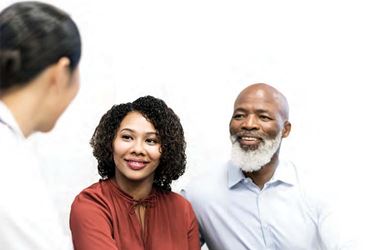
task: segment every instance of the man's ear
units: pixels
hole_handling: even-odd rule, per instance
[[[69,71],[70,60],[66,57],[61,57],[58,61],[53,67],[51,77],[51,82],[53,86],[57,87],[58,91],[62,89],[62,88],[66,88],[67,84],[69,81],[70,76]]]
[[[284,124],[282,132],[282,138],[284,138],[288,137],[289,134],[291,130],[291,123],[289,121],[285,121]]]

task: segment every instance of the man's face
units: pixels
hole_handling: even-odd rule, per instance
[[[230,132],[233,145],[232,154],[232,160],[239,165],[244,164],[257,165],[245,167],[244,171],[256,171],[269,162],[274,154],[279,148],[282,138],[288,135],[290,127],[284,127],[285,120],[282,114],[280,104],[274,97],[272,92],[259,88],[255,88],[241,93],[237,99],[234,106],[234,112],[230,124]]]

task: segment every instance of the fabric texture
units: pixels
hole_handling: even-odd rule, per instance
[[[310,186],[308,181],[299,174],[296,167],[291,162],[281,161],[270,181],[266,183],[262,190],[248,178],[246,178],[241,170],[230,162],[219,167],[214,167],[215,171],[211,171],[209,176],[204,176],[195,180],[182,190],[182,194],[190,201],[194,209],[200,225],[201,243],[206,243],[210,250],[244,250],[252,249],[256,250],[269,249],[291,250],[324,249],[350,249],[351,243],[345,241],[339,231],[338,219],[335,215],[332,208],[327,201],[321,198],[322,194],[314,190],[318,185],[315,180]]]
[[[44,179],[42,173],[40,166],[36,157],[28,144],[10,110],[6,107],[4,103],[0,102],[0,172],[2,176],[0,183],[0,249],[9,250],[31,250],[72,249],[71,239],[63,233],[63,229],[58,216],[57,210],[53,203]]]
[[[118,187],[114,180],[100,180],[100,181],[85,189],[77,196],[72,205],[70,219],[70,225],[73,239],[73,243],[76,250],[139,250],[143,249],[162,250],[193,250],[200,249],[199,239],[198,224],[190,203],[178,194],[171,192],[163,192],[153,189],[152,193],[145,199],[140,201],[136,201]],[[144,228],[143,230],[135,211],[138,205],[146,207]]]

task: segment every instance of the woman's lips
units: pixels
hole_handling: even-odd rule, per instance
[[[133,170],[140,170],[144,168],[146,166],[147,162],[141,161],[130,160],[126,160],[128,167]]]

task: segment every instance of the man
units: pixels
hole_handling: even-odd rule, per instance
[[[207,176],[199,178],[182,190],[183,194],[192,204],[200,224],[201,242],[206,243],[210,250],[280,249],[285,250],[304,249],[308,250],[327,249],[342,249],[339,237],[335,232],[336,224],[334,223],[331,209],[307,188],[305,190],[304,182],[293,164],[279,159],[281,141],[288,136],[291,130],[291,124],[288,120],[289,109],[287,100],[283,94],[270,85],[259,83],[247,87],[238,96],[234,104],[234,111],[230,123],[230,131],[232,146],[231,161],[220,168],[216,168]]]

